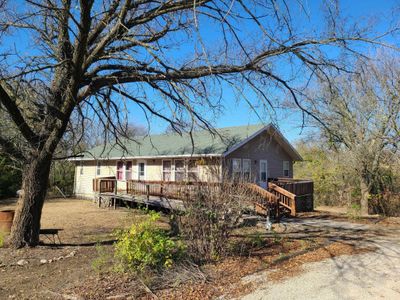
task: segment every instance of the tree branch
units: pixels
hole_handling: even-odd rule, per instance
[[[29,144],[34,148],[36,147],[39,141],[39,137],[34,133],[30,127],[26,122],[20,110],[16,104],[11,98],[8,93],[4,88],[2,83],[0,81],[0,102],[4,105],[13,121],[18,128],[22,135]]]

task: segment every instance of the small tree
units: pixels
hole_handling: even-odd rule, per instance
[[[228,179],[223,181],[220,185],[207,185],[203,186],[197,190],[196,194],[192,195],[185,200],[185,214],[179,218],[179,232],[186,241],[188,248],[188,252],[196,261],[211,261],[223,257],[228,249],[231,232],[239,225],[242,220],[243,214],[248,208],[253,206],[257,196],[254,192],[247,184],[238,182],[234,183]]]

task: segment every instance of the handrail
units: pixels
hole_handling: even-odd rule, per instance
[[[249,183],[248,186],[254,191],[262,196],[270,202],[276,202],[277,196],[265,189],[253,183]]]
[[[293,199],[296,197],[296,194],[294,194],[284,189],[273,183],[269,182],[268,184],[269,188],[278,192],[290,198],[294,198]]]
[[[279,199],[279,204],[289,209],[290,211],[291,216],[295,216],[296,214],[296,195],[286,190],[271,182],[268,182],[268,187],[274,195],[275,194]]]

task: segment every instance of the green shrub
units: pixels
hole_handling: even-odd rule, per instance
[[[181,257],[185,249],[184,245],[180,241],[176,241],[169,237],[165,231],[157,227],[156,222],[160,217],[159,213],[151,212],[145,220],[133,225],[127,230],[122,230],[117,233],[117,241],[115,245],[115,258],[119,261],[121,269],[128,269],[140,273],[151,269],[156,270],[171,267],[174,262]]]
[[[0,247],[1,249],[4,245],[4,236],[2,232],[0,230]]]

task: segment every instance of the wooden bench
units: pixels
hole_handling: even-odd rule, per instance
[[[54,244],[56,244],[56,237],[61,245],[61,241],[59,235],[59,231],[61,231],[64,229],[40,229],[39,235],[44,235],[48,240]]]

